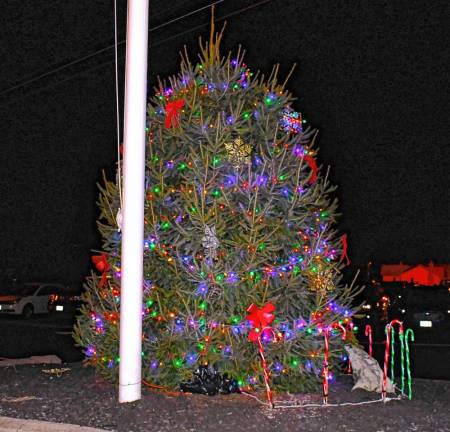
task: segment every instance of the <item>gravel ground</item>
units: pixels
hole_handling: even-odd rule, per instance
[[[94,369],[83,367],[80,362],[61,366],[72,368],[59,377],[46,374],[41,371],[52,367],[32,365],[0,368],[0,416],[76,424],[114,431],[136,432],[143,431],[236,431],[264,431],[291,432],[296,430],[309,431],[375,431],[410,431],[437,432],[450,431],[450,381],[415,380],[413,388],[414,396],[413,401],[405,400],[355,406],[279,409],[272,410],[243,395],[218,396],[212,397],[197,395],[172,395],[144,389],[142,401],[123,405],[117,403],[117,389],[95,374]],[[330,403],[347,402],[358,402],[377,399],[378,395],[359,390],[351,392],[352,378],[344,375],[331,388]],[[304,403],[321,403],[320,393],[297,396]],[[283,395],[275,395],[279,400]]]

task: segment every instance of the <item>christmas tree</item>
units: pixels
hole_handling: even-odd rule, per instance
[[[314,388],[322,379],[324,358],[324,332],[330,335],[329,357],[330,367],[337,366],[344,353],[340,328],[351,320],[355,289],[341,284],[341,271],[347,258],[345,236],[340,236],[335,229],[337,202],[329,197],[334,188],[316,165],[315,131],[306,126],[301,114],[292,108],[293,97],[277,79],[277,66],[268,79],[247,69],[240,49],[236,56],[221,57],[219,47],[222,36],[211,33],[209,42],[201,45],[200,63],[192,64],[187,55],[183,56],[179,75],[162,82],[148,106],[145,212],[142,360],[144,380],[168,388],[176,388],[201,365],[212,365],[237,380],[240,386],[257,387],[263,383],[263,372],[258,346],[264,351],[268,374],[273,388],[303,391]],[[77,343],[85,349],[86,361],[111,380],[117,380],[119,359],[120,259],[121,234],[116,222],[120,201],[118,183],[106,181],[100,189],[100,217],[98,225],[103,238],[103,252],[93,258],[96,269],[87,280],[83,306],[74,333]]]

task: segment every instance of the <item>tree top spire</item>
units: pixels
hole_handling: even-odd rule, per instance
[[[220,45],[222,38],[226,25],[226,20],[220,32],[215,32],[215,6],[213,5],[211,9],[210,33],[209,42],[203,43],[200,36],[200,47],[204,64],[205,66],[213,64],[220,61]]]

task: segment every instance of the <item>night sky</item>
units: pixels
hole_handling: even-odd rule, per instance
[[[298,65],[287,87],[299,98],[293,106],[319,131],[319,164],[331,167],[330,177],[337,186],[342,215],[339,230],[348,233],[350,257],[355,264],[394,262],[450,262],[450,185],[448,39],[449,5],[447,1],[302,1],[296,0],[248,1],[226,0],[217,5],[216,16],[219,21],[226,15],[228,23],[222,48],[224,54],[241,44],[246,50],[246,63],[253,70],[259,69],[268,75],[273,64],[279,62],[283,80],[295,61]],[[101,248],[95,226],[98,215],[96,182],[101,182],[102,168],[112,180],[116,155],[114,52],[110,47],[114,44],[113,0],[40,2],[5,0],[0,18],[0,212],[0,274],[8,269],[28,280],[58,279],[65,282],[81,281],[89,270],[91,250]],[[186,43],[192,59],[196,58],[199,36],[208,37],[210,12],[205,10],[150,32],[148,89],[151,94],[157,74],[163,77],[178,72],[179,52]],[[150,0],[150,28],[155,27],[207,5],[213,1]],[[118,1],[119,41],[125,38],[126,6],[124,1]],[[120,103],[123,107],[124,43],[119,45]]]

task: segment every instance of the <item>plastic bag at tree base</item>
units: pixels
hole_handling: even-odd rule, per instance
[[[183,392],[202,394],[210,396],[221,394],[240,393],[239,387],[236,380],[228,377],[226,373],[222,376],[218,370],[211,366],[200,366],[194,373],[191,381],[187,382],[182,382],[179,389]]]
[[[383,372],[376,359],[370,356],[363,350],[357,347],[349,345],[345,345],[345,349],[349,356],[351,362],[355,384],[351,390],[359,389],[363,389],[368,391],[381,393],[382,389],[383,377]],[[388,393],[395,393],[395,389],[390,379],[387,379],[387,387],[386,389]]]

